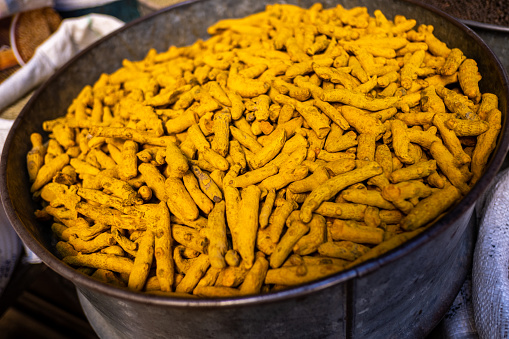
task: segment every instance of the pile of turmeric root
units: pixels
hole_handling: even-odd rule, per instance
[[[497,95],[479,92],[480,76],[476,62],[435,37],[432,26],[417,25],[415,20],[396,15],[391,22],[378,9],[371,17],[363,7],[324,9],[320,3],[306,9],[291,5],[268,5],[265,11],[240,19],[225,19],[208,28],[212,38],[184,47],[172,46],[161,54],[151,49],[142,61],[123,61],[123,67],[110,74],[104,74],[91,86],[86,86],[73,101],[65,116],[44,123],[43,128],[50,136],[45,144],[40,134],[32,134],[33,149],[26,155],[32,194],[43,204],[36,217],[49,222],[55,237],[55,250],[65,263],[98,280],[135,291],[179,297],[234,297],[276,291],[332,275],[389,251],[426,229],[458,202],[481,177],[502,125]]]

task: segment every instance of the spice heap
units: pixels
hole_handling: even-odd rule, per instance
[[[161,54],[151,49],[143,61],[123,61],[123,67],[82,90],[63,117],[43,123],[51,138],[44,145],[42,135],[32,135],[33,148],[27,157],[33,196],[41,199],[43,208],[35,213],[39,218],[51,220],[58,253],[64,262],[97,279],[137,291],[175,296],[228,297],[270,292],[319,279],[385,253],[418,234],[460,200],[480,178],[499,134],[501,118],[496,95],[479,91],[479,75],[476,62],[436,38],[430,25],[416,27],[416,21],[398,15],[391,22],[378,9],[372,18],[364,7],[345,9],[341,5],[327,10],[317,3],[307,10],[293,5],[271,5],[263,12],[240,19],[226,19],[208,28],[212,38],[183,48],[173,46]]]

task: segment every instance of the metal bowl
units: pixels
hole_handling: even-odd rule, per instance
[[[470,221],[477,198],[490,186],[504,159],[509,143],[507,118],[509,93],[506,73],[496,57],[475,33],[447,14],[413,1],[359,0],[343,0],[344,7],[366,6],[370,13],[380,8],[389,19],[398,13],[434,26],[436,35],[451,47],[458,47],[468,56],[478,61],[482,75],[481,90],[497,94],[503,116],[502,132],[485,174],[462,201],[422,234],[380,257],[324,279],[275,293],[238,298],[191,300],[148,295],[117,288],[96,281],[63,264],[54,254],[50,242],[52,233],[34,218],[36,205],[31,198],[25,162],[25,156],[30,147],[28,139],[32,132],[42,132],[42,122],[63,115],[67,107],[83,86],[93,83],[102,72],[110,73],[121,66],[122,59],[140,60],[151,47],[163,52],[172,44],[179,46],[191,44],[197,39],[207,39],[206,28],[221,18],[240,17],[262,10],[269,1],[229,0],[187,1],[129,24],[85,50],[60,70],[39,89],[18,117],[7,139],[1,161],[1,195],[8,217],[22,240],[51,268],[74,283],[88,319],[98,334],[104,338],[156,338],[160,337],[183,338],[270,338],[275,337],[298,338],[421,338],[432,330],[452,303],[469,269],[472,257],[475,228]],[[286,2],[309,8],[314,1],[294,0]],[[324,7],[336,6],[337,1],[323,0]]]

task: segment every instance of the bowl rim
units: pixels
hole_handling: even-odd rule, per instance
[[[235,306],[244,306],[274,302],[306,295],[352,279],[370,274],[376,270],[397,260],[413,250],[424,245],[440,235],[450,225],[456,221],[474,205],[478,197],[484,193],[500,169],[509,147],[509,124],[506,116],[503,116],[502,128],[497,145],[491,157],[484,174],[463,199],[458,203],[445,215],[423,232],[399,246],[376,258],[371,259],[351,268],[324,278],[276,292],[238,297],[205,299],[201,298],[196,299],[154,295],[132,291],[125,288],[118,288],[96,280],[77,271],[73,268],[65,264],[35,239],[18,218],[9,194],[6,175],[7,163],[7,152],[2,153],[0,165],[0,196],[8,218],[21,239],[47,266],[74,283],[76,287],[82,291],[87,289],[117,298],[145,304],[178,307],[188,307],[207,308]],[[17,117],[4,144],[4,150],[8,150],[12,143],[14,131],[18,128],[24,116],[35,102],[46,85],[52,82],[76,60],[96,46],[127,29],[164,12],[207,0],[187,0],[162,9],[143,17],[133,20],[117,30],[102,38],[80,52],[64,65],[41,86],[36,91]],[[462,30],[487,53],[497,67],[502,79],[503,92],[509,97],[509,88],[507,74],[497,57],[485,42],[471,29],[452,16],[435,7],[416,0],[394,0],[411,4],[421,7],[448,21]]]
[[[505,26],[493,24],[485,23],[477,21],[470,20],[464,19],[458,19],[458,22],[459,21],[468,27],[486,30],[492,31],[494,32],[509,33],[509,26]]]

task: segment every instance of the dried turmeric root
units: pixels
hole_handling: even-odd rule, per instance
[[[209,28],[210,39],[182,47],[172,46],[161,54],[152,48],[141,61],[124,60],[119,70],[101,76],[94,85],[85,86],[73,101],[64,116],[42,123],[49,140],[43,144],[43,135],[33,134],[26,162],[34,200],[42,202],[36,218],[50,222],[57,249],[64,261],[96,279],[150,294],[177,297],[232,298],[278,290],[334,274],[389,251],[423,231],[457,203],[482,176],[501,129],[501,115],[497,95],[481,92],[477,63],[461,51],[438,40],[431,25],[416,26],[416,20],[397,15],[392,20],[377,9],[372,18],[365,7],[324,9],[320,3],[306,9],[291,5],[267,6],[265,11],[245,18],[222,20]]]

